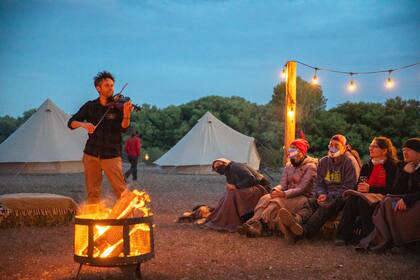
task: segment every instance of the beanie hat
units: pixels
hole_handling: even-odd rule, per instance
[[[420,151],[420,138],[410,138],[412,139],[408,139],[403,145],[403,147],[409,148],[417,152],[418,154]]]
[[[343,146],[346,146],[347,142],[346,137],[340,134],[338,134],[334,135],[332,138],[331,136],[330,143],[333,140],[340,142]]]
[[[298,138],[300,139],[296,139],[290,143],[292,144],[291,145],[297,146],[296,147],[302,154],[306,155],[307,151],[309,148],[309,143],[304,139],[302,139]]]

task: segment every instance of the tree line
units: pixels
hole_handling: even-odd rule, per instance
[[[243,134],[254,137],[262,160],[262,167],[278,167],[282,165],[283,148],[284,104],[285,84],[281,83],[274,87],[271,100],[267,104],[259,105],[240,97],[207,96],[178,106],[171,106],[160,108],[147,104],[143,104],[143,110],[132,114],[131,130],[124,135],[124,140],[134,129],[140,133],[142,141],[142,155],[148,154],[149,158],[148,162],[153,162],[178,142],[197,122],[208,110],[224,123]],[[420,101],[412,99],[404,100],[399,97],[391,98],[382,103],[361,102],[355,103],[347,102],[326,110],[327,99],[323,96],[322,88],[318,85],[313,85],[297,77],[297,110],[296,115],[297,131],[303,131],[310,144],[309,154],[317,157],[321,157],[326,154],[328,142],[331,136],[337,133],[341,133],[347,137],[349,143],[366,159],[368,155],[368,147],[373,137],[382,135],[391,138],[395,146],[400,149],[404,141],[411,137],[420,137]],[[23,113],[22,117],[15,118],[8,116],[0,117],[0,142],[4,141],[15,129],[34,113],[35,109]]]

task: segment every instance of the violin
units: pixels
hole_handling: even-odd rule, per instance
[[[121,110],[123,109],[123,104],[131,100],[130,97],[129,97],[122,95],[122,92],[128,84],[127,82],[123,87],[120,92],[116,94],[109,98],[109,102],[105,105],[110,109],[114,109],[115,108]],[[142,109],[139,105],[133,104],[132,105],[135,111],[141,111]]]

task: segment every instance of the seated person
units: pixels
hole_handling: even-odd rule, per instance
[[[258,237],[263,235],[263,228],[267,228],[271,231],[279,230],[287,238],[290,236],[288,230],[281,226],[282,224],[277,221],[278,209],[285,208],[292,213],[301,208],[307,201],[311,195],[312,189],[316,176],[316,169],[317,161],[318,160],[306,155],[309,145],[305,139],[296,139],[291,144],[287,156],[291,160],[286,165],[281,178],[280,184],[273,188],[270,194],[267,194],[261,197],[254,211],[254,216],[241,227],[240,232],[250,237]],[[279,224],[281,228],[276,228]]]
[[[269,182],[264,177],[264,176],[247,165],[242,163],[238,163],[222,158],[215,160],[212,165],[213,170],[220,174],[226,176],[226,192],[216,207],[207,218],[204,227],[216,230],[223,230],[231,232],[236,232],[238,227],[248,218],[252,215],[254,209],[260,197],[268,193],[270,189],[268,186]]]
[[[346,199],[342,217],[338,229],[337,238],[335,242],[336,245],[343,245],[357,242],[362,238],[366,237],[373,229],[372,216],[374,210],[380,200],[377,197],[375,203],[369,203],[366,193],[378,193],[384,195],[378,197],[382,198],[390,192],[395,179],[398,161],[395,148],[389,138],[383,137],[375,137],[369,147],[370,161],[362,166],[357,189],[356,195],[351,195]],[[360,235],[356,236],[354,233],[356,229],[356,218],[360,218]]]
[[[342,135],[337,134],[330,139],[328,156],[323,157],[319,162],[317,169],[317,177],[315,183],[315,191],[316,197],[312,198],[300,209],[294,214],[283,208],[278,211],[279,219],[284,226],[290,230],[291,234],[298,238],[306,237],[309,238],[315,236],[327,220],[335,216],[344,207],[344,200],[341,196],[345,190],[353,188],[356,184],[360,169],[359,159],[356,152],[348,148],[346,138]]]
[[[404,143],[403,148],[403,155],[405,163],[400,165],[397,171],[396,180],[391,192],[378,206],[373,216],[374,230],[358,244],[358,249],[371,249],[375,251],[382,251],[387,248],[394,246],[406,246],[420,241],[420,138],[411,138]]]

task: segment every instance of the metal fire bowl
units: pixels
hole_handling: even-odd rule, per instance
[[[119,266],[124,266],[138,264],[154,258],[154,245],[153,222],[153,216],[151,216],[136,218],[112,219],[95,219],[75,218],[75,225],[88,225],[88,256],[81,256],[74,254],[74,261],[85,265],[106,267]],[[93,257],[94,233],[94,225],[107,226],[123,226],[124,256],[120,257],[113,257],[105,258]],[[128,256],[130,247],[129,226],[137,224],[148,224],[150,228],[150,245],[151,251],[148,253],[136,256]]]

